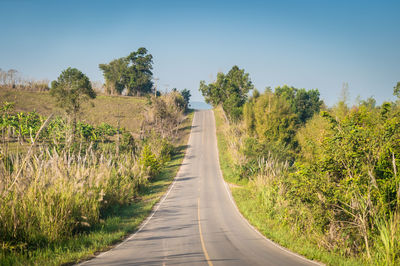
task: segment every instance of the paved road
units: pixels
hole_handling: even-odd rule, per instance
[[[196,111],[194,118],[192,130],[189,142],[189,147],[175,182],[160,203],[157,210],[140,230],[134,235],[117,247],[83,264],[85,265],[208,265],[305,265],[313,263],[292,253],[286,251],[260,236],[241,216],[232,202],[226,186],[221,177],[217,152],[214,117],[211,110]]]

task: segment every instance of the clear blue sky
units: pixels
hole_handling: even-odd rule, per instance
[[[267,86],[275,87],[284,84],[307,89],[318,88],[327,105],[332,105],[338,100],[343,82],[348,82],[352,100],[359,94],[363,99],[373,95],[379,103],[385,100],[392,100],[393,87],[400,78],[400,1],[330,1],[326,0],[258,1],[110,1],[89,0],[75,1],[56,1],[0,0],[0,68],[5,69],[15,68],[28,77],[56,79],[62,70],[70,66],[80,69],[92,80],[104,80],[97,65],[126,55],[142,46],[146,47],[154,57],[154,75],[160,79],[159,84],[163,88],[191,89],[194,100],[203,100],[197,88],[200,80],[211,81],[218,71],[226,72],[235,64],[246,70],[257,88],[262,91]]]

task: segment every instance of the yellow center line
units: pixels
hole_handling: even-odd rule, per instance
[[[200,198],[198,198],[198,217],[199,231],[201,243],[203,251],[204,254],[206,259],[209,266],[213,266],[213,265],[212,261],[211,261],[205,246],[204,240],[202,234],[201,224],[200,213]]]

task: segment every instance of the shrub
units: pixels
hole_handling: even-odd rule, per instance
[[[143,149],[140,156],[140,160],[139,161],[142,167],[147,170],[148,176],[150,178],[152,178],[158,174],[161,168],[161,164],[160,163],[152,152],[149,146],[149,145],[146,144]]]

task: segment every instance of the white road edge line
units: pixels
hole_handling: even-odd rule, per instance
[[[249,227],[265,240],[270,243],[282,250],[287,252],[297,257],[317,265],[325,265],[325,264],[315,261],[309,259],[303,256],[293,252],[286,248],[282,246],[267,238],[252,225],[249,222],[242,214],[238,208],[237,204],[234,200],[230,190],[226,181],[224,180],[222,171],[220,165],[219,156],[218,143],[215,147],[217,155],[217,161],[219,168],[220,178],[221,178],[229,198],[231,202],[234,206],[236,210]],[[214,109],[213,111],[213,116],[215,128],[215,134],[216,136],[217,131],[216,127]]]
[[[195,116],[195,113],[194,113],[191,126],[192,126],[192,127],[189,138],[187,144],[188,146],[185,152],[185,155],[181,165],[178,172],[173,181],[170,185],[168,191],[163,196],[158,203],[154,206],[152,211],[150,215],[144,220],[137,231],[117,245],[109,250],[108,250],[97,255],[88,260],[84,261],[76,265],[83,265],[91,261],[96,258],[101,257],[108,253],[124,244],[135,237],[146,225],[148,223],[158,210],[161,205],[168,196],[174,186],[176,182],[179,178],[181,173],[183,163],[186,158],[188,153],[191,148],[190,143],[191,143],[193,126]]]

